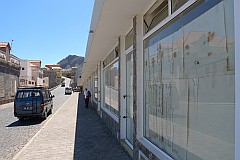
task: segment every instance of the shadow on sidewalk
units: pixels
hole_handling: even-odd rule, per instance
[[[85,107],[83,96],[82,94],[79,94],[78,101],[78,107],[76,124],[75,143],[74,148],[74,160],[122,160],[126,160],[131,159],[127,153],[122,148],[117,140],[113,138],[110,131],[107,127],[94,109],[89,102],[89,107],[87,110]]]

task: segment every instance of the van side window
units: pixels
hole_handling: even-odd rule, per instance
[[[41,96],[39,95],[41,94],[37,91],[33,91],[32,94],[32,96],[37,97]]]
[[[20,91],[22,92],[18,92],[17,98],[27,98],[32,96],[32,92],[30,91]]]

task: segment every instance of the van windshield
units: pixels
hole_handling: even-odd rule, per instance
[[[38,91],[34,91],[28,90],[30,91],[19,91],[16,97],[17,98],[23,98],[36,97],[40,97],[40,92]]]

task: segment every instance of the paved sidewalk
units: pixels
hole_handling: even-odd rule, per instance
[[[65,160],[70,160],[74,159],[79,160],[126,160],[131,159],[127,153],[123,149],[117,141],[117,140],[112,137],[110,132],[106,126],[93,108],[85,109],[84,104],[83,98],[81,95],[78,99],[78,93],[73,93],[66,102],[51,118],[47,120],[43,127],[25,146],[25,147],[16,154],[13,159],[18,160],[50,160],[54,159]]]
[[[79,98],[79,105],[77,117],[76,134],[74,155],[74,159],[79,160],[131,160],[130,156],[128,155],[120,145],[120,144],[117,140],[113,138],[110,131],[105,124],[101,119],[95,110],[91,106],[87,110],[84,106],[84,102],[82,94]]]
[[[74,147],[75,136],[76,122],[77,109],[78,99],[78,94],[74,92],[69,98],[63,105],[51,118],[52,119],[47,119],[47,121],[42,128],[25,146],[25,147],[16,154],[13,159],[22,160],[44,160],[55,159],[64,160],[73,159]]]

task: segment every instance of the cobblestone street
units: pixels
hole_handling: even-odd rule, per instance
[[[0,106],[0,160],[12,159],[12,158],[21,148],[25,146],[25,145],[41,128],[52,115],[49,115],[49,116],[46,121],[43,121],[37,118],[26,119],[25,121],[21,122],[13,115],[13,103],[9,103]],[[52,94],[55,95],[54,101],[53,114],[56,112],[69,97],[64,95],[64,88],[60,87],[52,91]]]

